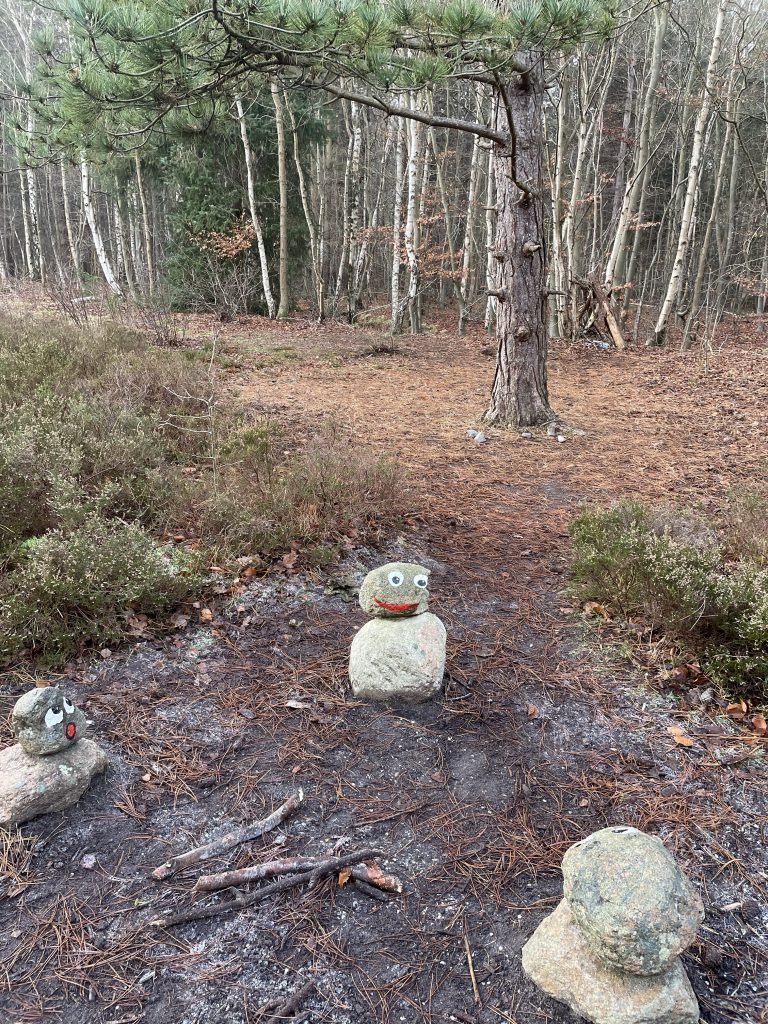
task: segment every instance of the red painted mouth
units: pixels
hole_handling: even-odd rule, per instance
[[[391,603],[382,601],[375,597],[373,598],[375,604],[386,610],[396,612],[405,612],[414,610],[418,607],[418,603]]]
[[[76,726],[74,722],[69,722],[66,727],[65,730],[66,737],[71,740],[75,738],[76,732]]]

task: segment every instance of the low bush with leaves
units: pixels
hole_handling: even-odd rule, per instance
[[[52,664],[88,644],[114,642],[131,613],[161,613],[202,587],[200,567],[191,564],[185,551],[162,541],[181,532],[200,552],[200,564],[248,555],[274,557],[299,548],[310,562],[330,555],[343,536],[377,529],[397,516],[402,490],[392,465],[351,450],[345,440],[329,434],[287,459],[276,424],[218,406],[214,376],[215,358],[203,364],[184,350],[152,348],[138,334],[106,321],[95,332],[62,324],[0,318],[0,666],[29,651]]]
[[[570,574],[572,591],[582,600],[596,600],[610,605],[623,615],[640,615],[698,657],[706,674],[730,690],[768,697],[768,568],[765,555],[765,519],[752,513],[763,501],[759,495],[730,496],[717,520],[710,526],[693,513],[651,510],[636,502],[626,500],[609,509],[584,509],[571,524],[573,555]]]

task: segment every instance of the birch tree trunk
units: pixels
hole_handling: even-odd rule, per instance
[[[106,282],[111,291],[120,296],[122,292],[110,262],[99,226],[92,200],[90,170],[84,152],[80,158],[81,192],[83,208],[90,231],[95,252]]]
[[[607,262],[604,278],[606,291],[610,292],[615,282],[621,282],[625,264],[625,249],[629,230],[639,206],[640,198],[643,194],[650,152],[651,132],[657,101],[657,90],[662,67],[663,48],[667,29],[669,13],[665,4],[654,9],[655,31],[648,84],[643,101],[640,132],[632,177],[628,180],[612,248]]]
[[[701,164],[706,128],[709,118],[716,84],[715,80],[721,47],[724,19],[728,0],[719,0],[712,43],[700,108],[695,125],[688,172],[688,180],[675,257],[665,296],[654,331],[653,343],[660,346],[664,342],[671,313],[680,293],[682,278],[692,232],[694,206],[698,195]]]
[[[138,149],[134,153],[134,160],[137,194],[141,213],[144,243],[144,254],[147,282],[147,286],[150,296],[154,293],[154,265],[153,242],[150,226],[147,201],[144,186],[140,155]]]
[[[399,334],[401,327],[400,290],[401,243],[402,211],[405,176],[404,145],[405,125],[398,119],[395,164],[394,199],[393,218],[393,240],[391,280],[391,330],[393,335]]]
[[[419,162],[422,133],[420,123],[414,120],[409,120],[406,127],[408,142],[407,165],[407,198],[404,240],[409,269],[409,282],[407,296],[407,306],[409,314],[411,334],[418,334],[421,330],[418,299],[420,282],[420,270],[418,256],[418,204]]]
[[[261,224],[256,211],[255,185],[253,153],[249,141],[243,104],[241,97],[236,97],[235,102],[236,111],[246,167],[247,188],[250,217],[256,240],[260,266],[263,292],[269,318],[274,320],[276,313],[276,305],[270,284],[268,261]]]
[[[308,185],[300,156],[298,129],[295,116],[287,91],[283,90],[283,101],[288,114],[292,134],[294,161],[297,173],[301,200],[309,237],[313,285],[318,312],[318,319],[323,320],[323,294],[324,288],[320,260],[320,251],[318,241],[318,231],[311,205]]]
[[[462,300],[460,308],[458,329],[461,336],[465,333],[468,314],[469,288],[472,250],[473,246],[474,233],[473,229],[480,153],[480,140],[478,136],[474,136],[469,172],[469,181],[463,245],[461,278],[460,289]]]
[[[289,278],[288,271],[288,192],[285,131],[284,115],[279,86],[273,81],[270,88],[275,112],[275,124],[277,140],[279,199],[279,253],[278,257],[279,301],[276,319],[287,319],[290,312]]]

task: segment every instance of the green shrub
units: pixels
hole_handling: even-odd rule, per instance
[[[204,553],[219,562],[247,553],[279,558],[289,548],[301,548],[302,558],[314,563],[333,557],[345,534],[374,531],[397,518],[404,491],[393,465],[351,449],[346,439],[330,436],[308,445],[302,453],[287,458],[276,424],[218,406],[209,358],[203,363],[180,350],[152,348],[137,335],[108,322],[92,332],[61,323],[0,318],[0,665],[30,651],[52,663],[89,643],[113,642],[119,635],[126,607],[149,615],[191,595],[202,581],[152,538],[181,531],[201,541]]]
[[[72,654],[84,643],[104,644],[119,639],[125,627],[125,614],[133,608],[149,614],[174,606],[202,582],[189,555],[159,544],[137,525],[104,520],[92,515],[73,531],[54,531],[20,544],[15,566],[0,577],[0,662],[10,662],[27,650],[47,661],[55,661]]]
[[[582,511],[571,523],[573,555],[570,573],[572,591],[582,600],[597,600],[611,605],[624,615],[639,614],[700,657],[705,672],[728,687],[765,694],[765,680],[768,675],[768,571],[755,557],[759,550],[752,533],[741,525],[742,543],[734,547],[733,521],[726,512],[714,528],[709,528],[692,513],[671,513],[667,510],[651,511],[636,502],[624,501],[609,509]]]

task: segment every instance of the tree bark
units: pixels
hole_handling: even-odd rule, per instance
[[[521,56],[528,71],[499,88],[495,110],[495,128],[510,135],[512,142],[508,149],[497,145],[495,163],[497,227],[494,257],[497,263],[497,315],[496,319],[497,361],[490,405],[484,417],[490,423],[516,427],[528,427],[543,424],[555,418],[549,404],[547,384],[547,286],[546,231],[544,218],[542,113],[544,90],[542,62],[538,54],[527,52]]]
[[[82,201],[86,219],[89,227],[96,255],[107,285],[117,295],[121,295],[122,291],[114,273],[103,239],[92,200],[90,173],[89,166],[83,152],[80,161],[81,189]]]
[[[285,124],[280,89],[276,82],[271,82],[271,91],[275,112],[275,121],[277,140],[279,197],[279,304],[276,319],[287,319],[290,312],[290,300],[288,274],[288,198]]]
[[[699,112],[696,120],[688,172],[688,180],[675,257],[665,297],[654,331],[653,343],[657,345],[663,344],[671,312],[679,295],[693,226],[693,212],[698,193],[706,126],[709,119],[715,88],[715,76],[720,53],[727,0],[720,0],[713,34],[713,38]]]
[[[236,112],[246,167],[247,186],[250,217],[256,240],[259,257],[263,292],[269,318],[274,320],[276,312],[276,306],[270,283],[268,262],[261,223],[258,217],[256,207],[253,153],[248,136],[244,107],[240,97],[235,97]]]

